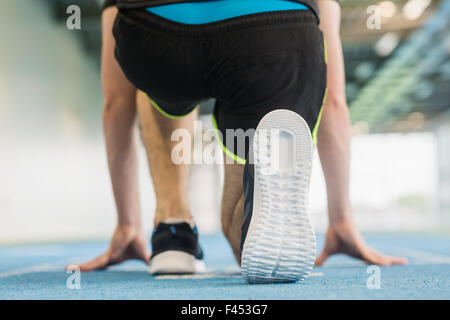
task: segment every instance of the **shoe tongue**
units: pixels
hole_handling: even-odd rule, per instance
[[[185,223],[189,224],[192,229],[195,227],[195,224],[193,220],[187,221],[183,219],[177,218],[169,218],[163,221],[162,222],[166,224],[178,224]]]

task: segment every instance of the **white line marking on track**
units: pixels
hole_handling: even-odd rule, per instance
[[[207,273],[205,274],[175,275],[163,275],[155,276],[156,281],[157,280],[167,280],[188,279],[202,279],[221,278],[234,278],[241,277],[240,273],[238,274],[233,274],[213,273]]]
[[[398,255],[404,255],[412,260],[408,263],[413,265],[446,264],[450,264],[450,256],[439,254],[432,253],[424,251],[407,248],[396,248],[396,252],[398,250]]]
[[[23,275],[32,273],[47,272],[59,272],[57,271],[65,272],[64,267],[76,261],[82,261],[87,258],[85,257],[72,258],[39,265],[13,270],[7,271],[0,273],[0,279],[15,276]]]
[[[223,278],[238,278],[242,277],[242,276],[239,270],[235,268],[227,268],[224,270],[218,270],[195,274],[177,275],[176,274],[172,275],[159,275],[155,276],[155,280],[165,280],[188,279],[200,279]],[[306,277],[321,277],[326,275],[321,272],[312,272]]]
[[[312,272],[306,277],[322,277],[326,275],[322,272]]]

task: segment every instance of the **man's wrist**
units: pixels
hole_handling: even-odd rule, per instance
[[[333,217],[333,219],[330,219],[329,223],[329,227],[334,228],[339,228],[345,226],[351,225],[355,225],[355,221],[352,215],[350,214],[345,214],[338,217]]]
[[[119,219],[117,226],[118,228],[134,230],[141,230],[142,226],[141,220],[137,221],[123,220]]]

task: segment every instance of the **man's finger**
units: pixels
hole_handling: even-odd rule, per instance
[[[80,269],[80,271],[85,272],[106,268],[108,266],[109,262],[109,257],[108,253],[106,253],[88,262],[79,265]]]
[[[407,264],[407,260],[406,258],[398,257],[390,257],[391,259],[391,264],[396,265],[400,265]]]
[[[149,250],[147,248],[143,257],[140,258],[146,263],[149,264],[150,262],[151,254]]]
[[[329,256],[329,254],[323,250],[320,255],[316,258],[315,262],[315,266],[321,266]]]
[[[369,263],[384,266],[389,266],[395,264],[402,264],[406,263],[406,259],[395,257],[388,256],[380,253],[374,250],[372,250],[369,256],[364,259],[365,260]]]

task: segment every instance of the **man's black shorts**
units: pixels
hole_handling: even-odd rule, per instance
[[[326,92],[326,59],[323,36],[317,25],[317,17],[309,10],[295,10],[253,14],[201,25],[189,25],[167,20],[143,9],[121,10],[116,19],[113,31],[116,41],[116,57],[127,78],[140,90],[146,93],[160,112],[174,118],[186,116],[201,103],[210,98],[216,98],[213,121],[222,134],[223,146],[229,146],[225,129],[254,129],[265,114],[276,109],[287,109],[297,112],[306,120],[315,138],[321,111]],[[239,162],[243,163],[247,153],[234,149],[225,151]]]

